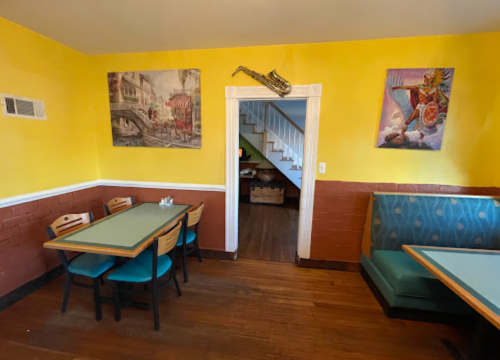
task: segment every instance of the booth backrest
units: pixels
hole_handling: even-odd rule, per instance
[[[454,196],[434,194],[410,194],[374,193],[372,197],[371,210],[370,239],[371,244],[370,251],[381,250],[400,250],[403,244],[464,248],[500,249],[500,199],[477,196]]]

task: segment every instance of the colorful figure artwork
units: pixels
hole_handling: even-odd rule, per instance
[[[387,69],[387,75],[377,144],[377,148],[389,148],[435,150],[441,150],[445,124],[447,120],[447,115],[454,72],[454,68],[443,68],[425,69]]]
[[[182,70],[145,71],[116,72],[108,73],[108,84],[113,142],[113,146],[159,147],[178,148],[201,148],[201,109],[200,86],[200,69],[184,69]]]

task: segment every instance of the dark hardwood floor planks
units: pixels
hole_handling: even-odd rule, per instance
[[[293,207],[239,203],[239,221],[238,252],[240,258],[290,263],[294,263],[297,245],[299,210]]]
[[[0,358],[13,360],[18,359],[54,360],[98,360],[85,357],[81,357],[74,354],[55,351],[37,347],[31,346],[24,344],[0,339]],[[6,356],[5,354],[10,354]]]
[[[359,274],[315,269],[299,268],[292,264],[251,260],[224,261],[207,259],[201,265],[193,257],[189,262],[190,278],[187,284],[181,283],[182,297],[177,297],[172,285],[162,289],[160,295],[160,309],[161,331],[153,331],[153,312],[129,307],[123,310],[121,322],[114,322],[112,305],[103,304],[103,319],[99,322],[94,321],[92,294],[84,289],[72,289],[67,313],[62,315],[59,311],[64,279],[59,278],[0,313],[0,359],[95,359],[99,360],[130,359],[200,359],[235,360],[290,359],[294,360],[335,359],[357,360],[362,359],[387,360],[416,359],[443,360],[452,359],[441,342],[442,337],[459,343],[463,335],[461,330],[450,326],[391,319],[387,318]],[[109,283],[105,283],[103,292],[109,295]]]

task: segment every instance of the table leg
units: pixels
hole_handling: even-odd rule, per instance
[[[488,321],[481,316],[478,316],[475,321],[473,333],[471,351],[469,356],[469,360],[481,360],[487,358],[487,352],[489,343],[488,338],[491,334],[492,326]]]
[[[125,291],[119,293],[121,309],[129,307],[135,307],[148,310],[151,308],[151,304],[145,302],[133,301],[131,294],[127,292],[130,288],[131,285],[126,283],[118,282],[119,287]],[[104,303],[114,304],[113,298],[111,297],[102,296],[100,300]],[[117,263],[120,265],[127,261],[123,258],[118,258]],[[129,287],[129,289],[125,289],[125,287]]]
[[[142,309],[148,310],[151,308],[151,304],[146,302],[134,301],[130,295],[131,294],[120,292],[120,304],[122,309],[129,307],[134,307]],[[114,305],[114,302],[112,297],[110,297],[105,296],[101,297],[101,303],[106,303]]]
[[[120,292],[120,300],[121,308],[123,309],[129,307],[134,307],[143,309],[148,310],[152,307],[151,306],[150,304],[146,302],[141,302],[133,300],[131,294],[126,292]],[[126,286],[128,284],[122,284],[122,286]]]
[[[454,345],[450,340],[446,339],[442,339],[441,341],[443,344],[447,349],[450,354],[456,360],[466,360]]]
[[[487,360],[488,347],[489,343],[488,339],[491,334],[492,330],[492,325],[485,319],[481,316],[477,316],[474,322],[471,345],[470,351],[468,356],[464,357],[458,350],[450,340],[446,339],[442,339],[442,342],[448,350],[451,355],[457,360]]]

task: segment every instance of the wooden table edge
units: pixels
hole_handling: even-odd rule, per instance
[[[153,235],[133,250],[114,249],[105,247],[73,244],[56,243],[57,240],[78,231],[107,219],[107,216],[101,219],[85,225],[54,239],[44,243],[42,247],[49,249],[63,250],[110,255],[133,258],[137,256],[145,249],[152,244],[154,238],[160,235],[164,232],[175,226],[176,223],[184,217],[185,213],[190,211],[199,205],[190,205],[188,208]],[[140,205],[146,202],[141,202],[123,210],[126,210]],[[173,204],[177,206],[182,204]]]
[[[428,249],[436,249],[457,250],[457,248],[447,248],[428,246],[421,246],[403,245],[402,248],[406,252],[435,276],[456,294],[491,323],[500,330],[500,316],[495,313],[471,294],[442,272],[414,250],[413,247]],[[480,252],[489,252],[491,250],[471,249],[462,249],[465,250],[477,250]],[[491,251],[492,252],[500,252],[500,251]]]

